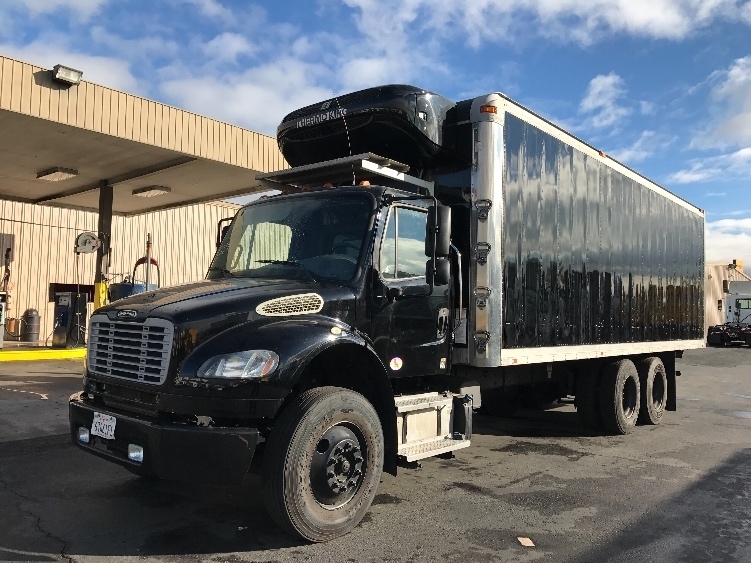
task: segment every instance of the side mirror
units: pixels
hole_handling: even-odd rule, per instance
[[[226,218],[220,220],[217,225],[216,247],[218,248],[221,244],[221,243],[224,238],[230,227],[230,223],[223,226],[223,224],[232,222],[233,218]]]
[[[451,208],[446,206],[438,205],[433,206],[428,209],[425,243],[425,255],[430,257],[437,256],[449,256],[451,240]]]
[[[426,279],[431,286],[440,286],[447,285],[451,279],[451,265],[449,259],[444,257],[435,259],[435,271],[432,266],[434,261],[430,260],[426,261]]]

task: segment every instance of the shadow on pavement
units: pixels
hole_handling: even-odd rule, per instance
[[[628,561],[651,562],[675,561],[688,562],[729,561],[751,561],[751,462],[751,449],[744,449],[724,461],[699,481],[668,500],[657,504],[643,516],[602,543],[575,558],[575,562],[624,562]]]
[[[59,555],[146,556],[228,553],[278,549],[304,545],[301,541],[282,533],[271,521],[260,497],[260,479],[251,473],[240,487],[212,487],[143,479],[132,475],[124,469],[79,451],[69,441],[68,435],[44,437],[2,444],[0,448],[0,514],[0,561],[17,560],[41,561],[56,560]]]
[[[476,414],[473,418],[473,432],[481,434],[516,437],[584,437],[601,436],[582,427],[573,408],[566,405],[562,405],[555,408],[545,410],[522,408],[512,417],[505,418],[481,414]]]

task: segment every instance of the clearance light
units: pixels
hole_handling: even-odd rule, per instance
[[[497,107],[492,105],[482,105],[484,106],[480,106],[480,113],[488,113],[497,114]]]

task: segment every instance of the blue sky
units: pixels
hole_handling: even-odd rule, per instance
[[[83,70],[85,79],[270,134],[288,111],[337,94],[384,83],[411,83],[458,100],[493,91],[502,91],[707,211],[707,261],[718,262],[742,257],[751,271],[751,94],[751,0],[295,0],[254,2],[233,0],[4,0],[0,6],[0,54],[50,68],[59,62]]]

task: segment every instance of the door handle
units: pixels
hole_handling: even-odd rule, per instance
[[[449,310],[446,308],[441,308],[438,313],[437,322],[437,338],[441,339],[445,336],[448,330],[449,326]]]

